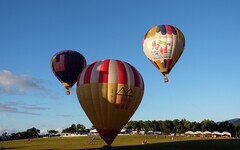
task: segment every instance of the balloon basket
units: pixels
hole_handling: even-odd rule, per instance
[[[166,83],[169,81],[167,77],[165,77],[164,80],[165,84]]]
[[[66,91],[66,95],[70,95],[70,91]]]

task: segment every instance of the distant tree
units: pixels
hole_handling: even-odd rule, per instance
[[[191,122],[186,120],[187,119],[184,119],[180,120],[184,123],[183,124],[185,132],[191,130],[192,130],[192,123]]]
[[[77,133],[77,128],[75,124],[72,124],[70,127],[62,130],[62,133]]]
[[[219,131],[221,132],[226,131],[231,133],[233,137],[234,135],[235,137],[236,133],[235,126],[227,121],[223,121],[225,122],[221,122],[218,126]]]
[[[153,128],[152,121],[148,120],[146,121],[144,121],[144,129],[145,133],[146,133],[151,130],[153,130]]]
[[[174,119],[172,122],[173,126],[173,130],[170,132],[179,133],[179,131],[181,128],[180,121],[178,119]]]
[[[173,121],[169,120],[165,120],[164,122],[163,120],[163,127],[162,125],[163,129],[163,132],[166,134],[168,134],[172,132],[174,128]]]
[[[8,140],[8,136],[9,137],[7,132],[3,132],[2,135],[2,140]]]
[[[82,124],[77,124],[76,129],[77,127],[77,133],[83,134],[86,133],[86,127]]]
[[[159,132],[160,130],[163,134],[163,122],[164,121],[160,120],[156,122],[158,122]]]
[[[37,138],[39,136],[40,130],[35,128],[34,126],[33,128],[27,129],[26,133],[27,133],[30,138]]]
[[[72,124],[70,128],[68,129],[70,129],[70,133],[77,133],[77,126],[74,124]]]
[[[20,133],[12,133],[10,137],[12,141],[13,140],[16,140],[21,138]]]
[[[125,125],[125,129],[126,128],[130,130],[134,129],[133,128],[133,121],[131,120]]]
[[[155,119],[154,121],[153,119],[152,124],[153,131],[160,131],[159,125],[157,121]]]
[[[201,123],[201,129],[204,133],[204,131],[208,131],[212,132],[217,130],[217,126],[215,122],[211,120],[203,120]]]
[[[192,131],[201,131],[202,130],[201,125],[201,123],[197,122],[192,122]]]
[[[140,122],[138,121],[137,120],[136,125],[137,134],[139,134],[141,130]]]
[[[58,133],[58,131],[54,130],[48,130],[49,137],[50,136]]]
[[[139,120],[138,123],[139,121],[139,126],[141,131],[144,130],[145,126],[144,128],[144,124],[143,120]]]
[[[235,127],[236,135],[238,137],[240,137],[240,124],[239,124]]]
[[[85,126],[82,124],[76,124],[78,125],[72,124],[71,126],[62,130],[62,133],[81,133],[79,134],[89,133],[90,132],[89,128],[88,131]],[[94,129],[93,125],[91,129]]]

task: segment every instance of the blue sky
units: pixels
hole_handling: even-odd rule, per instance
[[[1,56],[0,69],[0,132],[7,131],[11,132],[24,131],[34,126],[43,132],[49,129],[60,129],[68,127],[73,123],[80,123],[91,128],[91,124],[79,104],[75,91],[75,86],[70,96],[65,95],[65,90],[54,76],[50,67],[50,59],[56,52],[66,49],[77,50],[85,56],[88,64],[96,60],[108,59],[119,59],[134,65],[142,75],[145,83],[145,91],[141,104],[131,120],[153,120],[180,119],[185,118],[191,121],[201,121],[205,119],[210,119],[216,122],[239,117],[240,96],[239,91],[240,79],[239,62],[240,24],[239,16],[240,12],[238,0],[207,0],[197,1],[185,0],[181,1],[177,0],[168,1],[156,0],[70,0],[35,0],[0,0],[0,52]],[[169,75],[169,83],[164,83],[162,74],[153,66],[143,53],[142,44],[143,35],[154,25],[169,24],[176,26],[184,33],[186,41],[184,53]]]

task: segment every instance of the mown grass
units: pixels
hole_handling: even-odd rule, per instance
[[[166,150],[240,150],[240,139],[235,139],[231,138],[227,139],[221,138],[210,138],[188,137],[178,137],[172,141],[171,137],[148,135],[119,135],[115,140],[112,145],[111,149],[114,150],[157,150],[161,149]],[[91,150],[103,149],[103,146],[106,145],[102,139],[98,136],[82,136],[84,137],[79,137],[47,138],[43,138],[27,140],[3,141],[0,142],[0,149],[8,149],[27,150],[25,149],[34,150],[53,150],[64,149],[68,150],[73,149],[77,150],[84,149],[93,149]],[[142,140],[147,140],[148,144],[142,145]],[[93,138],[96,138],[92,141],[92,140]]]

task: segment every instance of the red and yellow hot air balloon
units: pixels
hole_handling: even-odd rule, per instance
[[[77,94],[80,104],[88,117],[100,135],[103,140],[109,145],[113,142],[115,138],[121,130],[126,124],[132,116],[138,107],[142,99],[144,91],[144,82],[142,77],[138,71],[131,65],[123,61],[117,60],[105,59],[107,60],[97,61],[91,64],[84,68],[80,75],[78,79],[77,86]]]
[[[51,62],[51,67],[53,72],[58,79],[63,85],[67,90],[66,94],[69,95],[70,93],[70,89],[77,81],[79,74],[86,65],[86,60],[84,56],[78,52],[73,50],[64,50],[57,53],[52,57]]]
[[[145,34],[143,41],[143,48],[144,52],[147,57],[160,71],[165,77],[163,81],[168,82],[168,75],[182,54],[185,44],[185,39],[183,33],[177,28],[173,26],[169,25],[160,25],[152,28]]]

